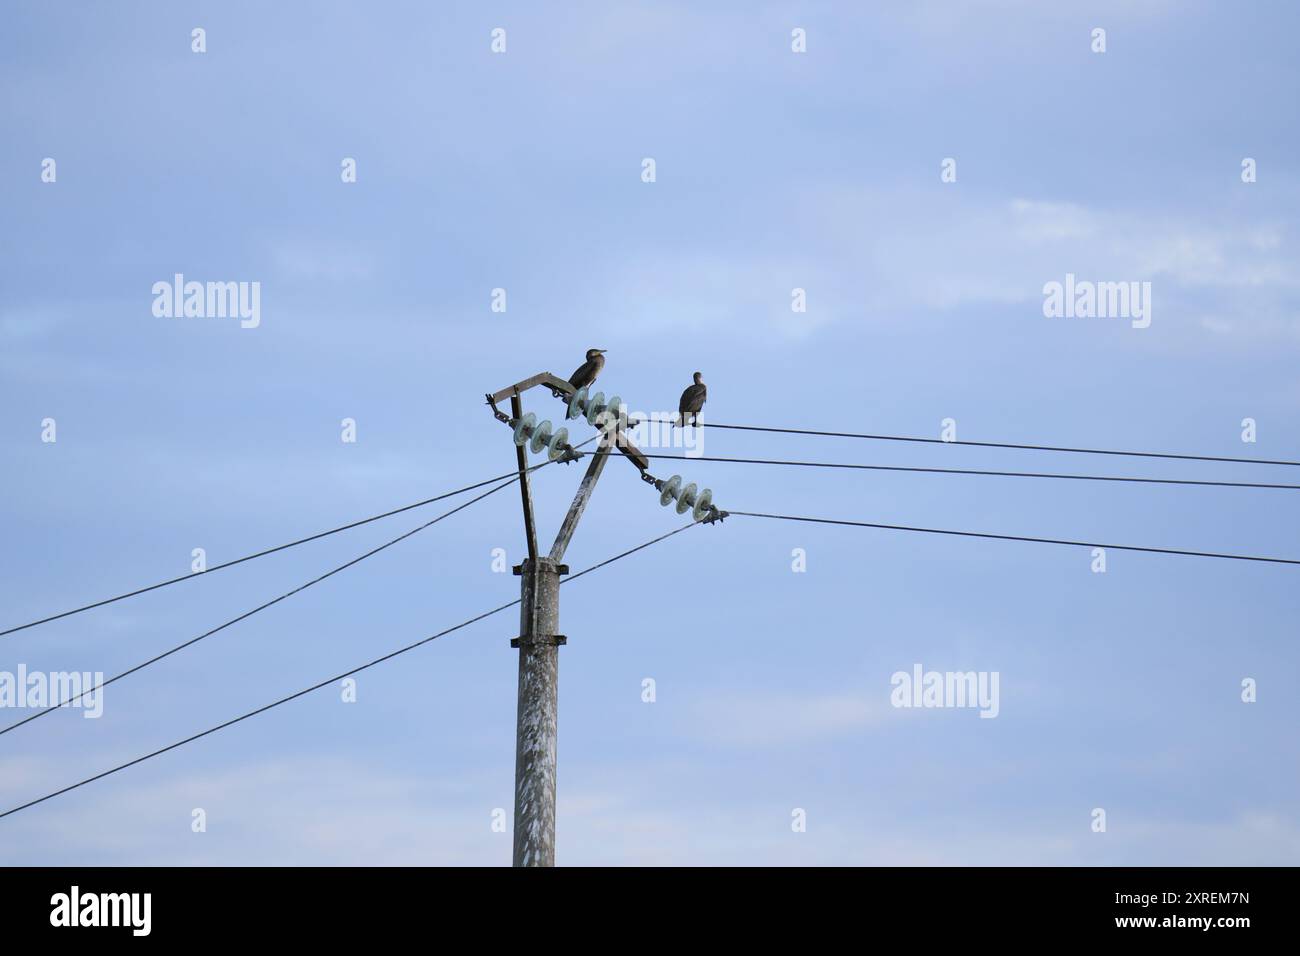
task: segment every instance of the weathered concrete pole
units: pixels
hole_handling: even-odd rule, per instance
[[[520,637],[511,642],[519,649],[513,855],[513,866],[554,866],[557,739],[558,648],[565,640],[558,633],[558,600],[561,575],[569,569],[549,558],[529,558],[514,570],[522,576]]]

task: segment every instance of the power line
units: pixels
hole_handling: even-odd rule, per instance
[[[210,567],[202,572],[194,572],[157,583],[0,631],[1,637],[146,593],[184,581],[190,580],[249,561],[317,540],[388,517],[434,503],[509,478],[518,478],[518,473],[513,471],[436,496],[321,532]],[[552,462],[544,462],[529,469],[531,472]]]
[[[1096,548],[1151,553],[1190,556],[1292,565],[1300,565],[1300,559],[1294,559],[1129,545],[1105,544],[1097,542],[940,529],[836,519],[819,518],[778,514],[729,511],[727,515],[744,516],[779,520],[935,534],[1012,541]]]
[[[1200,461],[1275,465],[1300,467],[1300,461],[1290,460],[1274,460],[1233,457],[1117,450],[984,441],[947,441],[940,439],[905,436],[827,431],[759,426],[724,424],[708,422],[701,425],[706,428],[875,440],[1027,450]]]
[[[0,813],[1,819],[122,771],[282,705],[387,661],[521,603],[516,599],[420,640],[265,705],[159,749]],[[594,565],[572,576],[569,580],[575,580],[579,577],[640,550],[699,523],[694,521],[688,525]]]
[[[105,680],[95,687],[85,689],[67,700],[51,705],[0,729],[0,736],[50,713],[59,708],[73,704],[92,691],[99,690],[166,658],[262,611],[404,540],[454,514],[511,485],[519,478],[515,475],[495,487],[409,531],[378,546],[345,563],[207,631]]]
[[[3,818],[148,760],[214,733],[353,675],[452,632],[520,603],[517,599],[438,633],[394,651],[336,676],[325,680],[249,712],[152,752],[1,813],[0,818]]]
[[[562,584],[571,582],[591,572],[669,538],[693,527],[702,522],[696,521],[692,522],[651,540],[591,566],[562,580]]]
[[[1138,483],[1267,489],[1300,490],[1300,484],[1267,483],[1203,480],[1051,473],[882,465],[769,459],[651,454],[644,453],[646,458],[750,464],[793,466],[819,468],[966,475]]]

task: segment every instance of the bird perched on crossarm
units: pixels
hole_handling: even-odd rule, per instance
[[[693,377],[694,384],[685,389],[680,398],[677,425],[684,426],[687,422],[689,416],[691,424],[698,424],[698,415],[707,399],[707,388],[702,379],[702,373],[697,371]]]
[[[577,389],[591,385],[596,379],[605,364],[604,354],[606,350],[596,349],[587,349],[586,356],[586,361],[574,372],[569,381],[572,386]]]

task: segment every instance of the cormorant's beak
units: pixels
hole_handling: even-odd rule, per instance
[[[605,354],[607,350],[596,350],[598,354]]]

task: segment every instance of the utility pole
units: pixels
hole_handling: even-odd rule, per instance
[[[514,867],[554,866],[558,709],[558,649],[568,641],[559,632],[559,593],[562,576],[569,571],[562,559],[608,459],[616,448],[637,466],[643,480],[661,490],[661,504],[677,499],[679,514],[692,507],[695,520],[711,523],[726,515],[713,506],[708,488],[697,495],[693,483],[683,490],[679,475],[665,482],[648,475],[649,460],[627,439],[618,398],[606,404],[602,392],[592,396],[545,372],[486,397],[495,417],[514,431],[528,557],[513,570],[521,579],[520,635],[510,643],[519,650],[513,846]],[[525,444],[535,453],[545,450],[550,460],[572,461],[581,456],[569,443],[566,427],[553,432],[549,421],[538,424],[535,415],[522,412],[521,392],[540,384],[568,403],[568,418],[584,415],[603,434],[548,556],[539,555]],[[508,396],[512,404],[510,417],[496,406]]]
[[[519,651],[513,857],[513,866],[553,866],[558,704],[558,648],[564,639],[556,635],[558,620],[559,565],[539,559],[526,455],[523,445],[516,446],[528,555],[527,559],[513,570],[521,576],[521,613],[520,636],[511,642]],[[516,421],[523,419],[521,398],[516,394],[511,396],[512,413]]]
[[[557,754],[558,704],[558,651],[567,639],[558,633],[560,580],[569,568],[560,562],[608,457],[609,434],[605,437],[590,464],[548,557],[542,558],[533,553],[516,571],[522,576],[520,636],[511,643],[519,649],[513,862],[515,866],[553,866]]]
[[[554,866],[558,703],[558,649],[566,640],[557,634],[559,585],[563,567],[545,558],[529,558],[516,570],[522,575],[520,636],[511,642],[519,649],[513,850],[513,866]]]

